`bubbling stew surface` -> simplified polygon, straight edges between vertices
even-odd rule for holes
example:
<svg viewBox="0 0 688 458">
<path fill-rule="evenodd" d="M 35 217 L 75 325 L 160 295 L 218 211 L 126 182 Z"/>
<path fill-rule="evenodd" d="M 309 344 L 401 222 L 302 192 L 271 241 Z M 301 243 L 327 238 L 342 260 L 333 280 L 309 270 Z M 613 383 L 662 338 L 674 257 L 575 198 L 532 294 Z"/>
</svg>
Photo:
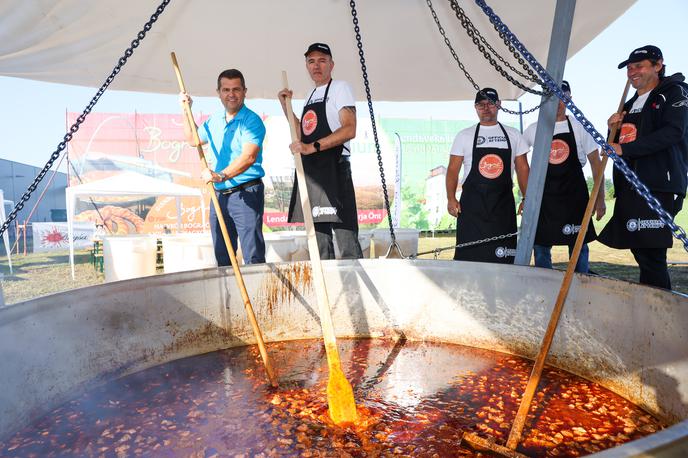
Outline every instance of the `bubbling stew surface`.
<svg viewBox="0 0 688 458">
<path fill-rule="evenodd" d="M 511 355 L 445 343 L 419 342 L 398 343 L 377 339 L 339 339 L 343 369 L 352 384 L 361 422 L 351 427 L 336 427 L 328 418 L 326 397 L 327 363 L 322 340 L 304 340 L 267 344 L 281 386 L 277 390 L 269 387 L 255 346 L 235 348 L 174 361 L 101 385 L 68 402 L 0 443 L 0 456 L 13 457 L 74 456 L 109 456 L 275 457 L 280 456 L 322 457 L 367 457 L 390 456 L 436 457 L 475 456 L 479 453 L 461 444 L 462 434 L 470 430 L 504 445 L 533 363 Z M 631 403 L 596 384 L 560 370 L 547 367 L 544 372 L 518 451 L 531 456 L 582 456 L 651 434 L 665 426 Z"/>
</svg>

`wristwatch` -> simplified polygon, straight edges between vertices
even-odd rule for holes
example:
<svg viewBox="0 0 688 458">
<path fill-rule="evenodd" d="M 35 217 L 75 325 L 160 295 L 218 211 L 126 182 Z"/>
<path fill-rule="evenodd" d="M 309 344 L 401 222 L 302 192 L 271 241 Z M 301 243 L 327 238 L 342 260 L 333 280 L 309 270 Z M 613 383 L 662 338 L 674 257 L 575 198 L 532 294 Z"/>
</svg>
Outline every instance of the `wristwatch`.
<svg viewBox="0 0 688 458">
<path fill-rule="evenodd" d="M 224 171 L 220 171 L 219 173 L 222 182 L 226 181 L 228 178 L 228 177 Z"/>
<path fill-rule="evenodd" d="M 313 144 L 316 151 L 316 152 L 320 152 L 321 150 L 321 146 L 319 142 L 317 141 L 316 140 Z"/>
</svg>

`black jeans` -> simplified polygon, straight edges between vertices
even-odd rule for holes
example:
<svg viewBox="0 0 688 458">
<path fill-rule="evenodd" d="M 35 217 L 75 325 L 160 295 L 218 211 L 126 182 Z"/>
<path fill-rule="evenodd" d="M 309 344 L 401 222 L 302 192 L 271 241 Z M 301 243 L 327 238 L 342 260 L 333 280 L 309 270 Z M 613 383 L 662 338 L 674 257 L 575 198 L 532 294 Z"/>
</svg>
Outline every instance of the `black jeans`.
<svg viewBox="0 0 688 458">
<path fill-rule="evenodd" d="M 640 268 L 639 283 L 667 289 L 671 289 L 671 283 L 667 263 L 667 248 L 633 248 L 631 251 Z M 665 209 L 674 217 L 682 209 L 684 197 L 679 195 L 674 200 L 674 209 Z"/>
<path fill-rule="evenodd" d="M 337 169 L 337 177 L 339 185 L 339 198 L 341 205 L 339 213 L 342 223 L 315 223 L 315 232 L 321 259 L 335 259 L 335 255 L 333 239 L 333 232 L 337 243 L 342 259 L 358 259 L 363 257 L 358 237 L 358 215 L 356 205 L 354 187 L 351 174 L 351 167 L 347 157 L 341 157 Z"/>
</svg>

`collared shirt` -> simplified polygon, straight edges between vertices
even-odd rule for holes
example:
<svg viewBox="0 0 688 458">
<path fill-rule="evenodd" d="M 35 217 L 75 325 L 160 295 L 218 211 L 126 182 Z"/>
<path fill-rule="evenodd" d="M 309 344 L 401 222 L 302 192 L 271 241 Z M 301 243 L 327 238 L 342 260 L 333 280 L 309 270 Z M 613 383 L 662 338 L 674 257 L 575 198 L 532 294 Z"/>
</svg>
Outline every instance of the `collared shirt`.
<svg viewBox="0 0 688 458">
<path fill-rule="evenodd" d="M 262 164 L 262 146 L 266 131 L 265 127 L 260 117 L 254 112 L 243 105 L 231 121 L 226 122 L 226 111 L 223 109 L 213 114 L 199 127 L 198 131 L 201 141 L 209 145 L 206 157 L 209 169 L 218 172 L 224 169 L 241 154 L 244 144 L 251 143 L 259 146 L 259 151 L 255 161 L 249 168 L 239 175 L 221 183 L 214 183 L 215 189 L 220 190 L 232 188 L 248 181 L 263 177 L 265 173 Z"/>
</svg>

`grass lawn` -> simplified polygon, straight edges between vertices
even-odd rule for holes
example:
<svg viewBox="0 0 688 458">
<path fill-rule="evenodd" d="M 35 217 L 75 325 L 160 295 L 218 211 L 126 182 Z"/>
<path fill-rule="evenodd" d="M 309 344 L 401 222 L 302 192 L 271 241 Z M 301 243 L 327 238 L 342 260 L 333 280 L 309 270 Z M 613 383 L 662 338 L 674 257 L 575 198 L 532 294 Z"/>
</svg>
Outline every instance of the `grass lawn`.
<svg viewBox="0 0 688 458">
<path fill-rule="evenodd" d="M 600 275 L 634 282 L 638 281 L 639 270 L 630 250 L 617 250 L 609 248 L 597 242 L 590 243 L 590 268 Z M 670 265 L 669 270 L 672 280 L 672 287 L 676 291 L 688 294 L 688 255 L 680 242 L 675 241 L 673 248 L 668 252 L 668 260 L 686 264 Z M 452 247 L 455 243 L 455 236 L 443 236 L 432 238 L 422 238 L 419 243 L 419 252 L 429 251 L 437 248 Z M 552 258 L 555 269 L 566 270 L 568 259 L 568 247 L 552 247 Z M 453 249 L 449 249 L 442 252 L 438 259 L 453 259 Z M 419 257 L 426 259 L 431 259 L 435 256 L 431 254 Z"/>
<path fill-rule="evenodd" d="M 589 244 L 590 252 L 590 268 L 598 274 L 609 277 L 634 282 L 638 282 L 639 270 L 630 250 L 618 250 L 609 248 L 597 242 Z M 674 246 L 668 250 L 667 257 L 668 261 L 678 263 L 669 265 L 669 270 L 672 280 L 672 289 L 688 295 L 688 255 L 680 241 L 674 239 Z M 419 243 L 419 252 L 429 251 L 438 248 L 453 246 L 455 242 L 455 237 L 444 236 L 432 238 L 422 238 Z M 552 261 L 556 269 L 565 270 L 568 262 L 568 247 L 552 247 Z M 613 210 L 613 201 L 608 201 L 606 214 L 602 220 L 594 222 L 598 234 L 610 218 Z M 688 208 L 685 204 L 683 209 L 675 218 L 676 223 L 688 231 Z M 453 248 L 442 252 L 440 259 L 453 259 Z M 421 257 L 432 259 L 434 255 L 426 255 Z"/>
<path fill-rule="evenodd" d="M 26 256 L 16 255 L 12 256 L 13 272 L 11 276 L 6 256 L 0 258 L 0 272 L 4 275 L 1 282 L 6 303 L 14 303 L 40 296 L 58 292 L 102 283 L 104 279 L 103 274 L 95 270 L 90 260 L 90 253 L 87 251 L 75 253 L 75 274 L 76 280 L 72 280 L 69 259 L 68 251 L 62 251 L 45 253 L 31 253 Z"/>
<path fill-rule="evenodd" d="M 102 283 L 104 279 L 103 274 L 95 270 L 91 263 L 89 251 L 77 252 L 75 258 L 76 280 L 71 280 L 68 252 L 35 253 L 24 256 L 13 256 L 14 274 L 10 275 L 6 257 L 0 257 L 0 273 L 5 274 L 1 281 L 6 304 L 10 304 L 53 293 Z M 638 278 L 638 268 L 629 250 L 619 250 L 611 249 L 597 242 L 592 242 L 590 246 L 590 268 L 601 275 L 635 282 Z M 678 264 L 671 264 L 669 269 L 674 290 L 688 294 L 688 255 L 679 241 L 674 240 L 674 247 L 668 251 L 668 260 Z M 419 241 L 419 253 L 445 247 L 452 247 L 456 241 L 454 236 L 445 235 L 436 237 L 422 237 Z M 565 270 L 568 259 L 567 247 L 553 247 L 552 255 L 555 268 Z M 688 228 L 688 209 L 684 208 L 682 212 L 677 215 L 676 222 L 684 228 Z M 599 232 L 611 215 L 612 203 L 608 201 L 608 212 L 603 220 L 594 224 Z M 440 259 L 451 259 L 453 255 L 453 248 L 441 252 Z M 431 254 L 421 258 L 433 259 Z"/>
</svg>

